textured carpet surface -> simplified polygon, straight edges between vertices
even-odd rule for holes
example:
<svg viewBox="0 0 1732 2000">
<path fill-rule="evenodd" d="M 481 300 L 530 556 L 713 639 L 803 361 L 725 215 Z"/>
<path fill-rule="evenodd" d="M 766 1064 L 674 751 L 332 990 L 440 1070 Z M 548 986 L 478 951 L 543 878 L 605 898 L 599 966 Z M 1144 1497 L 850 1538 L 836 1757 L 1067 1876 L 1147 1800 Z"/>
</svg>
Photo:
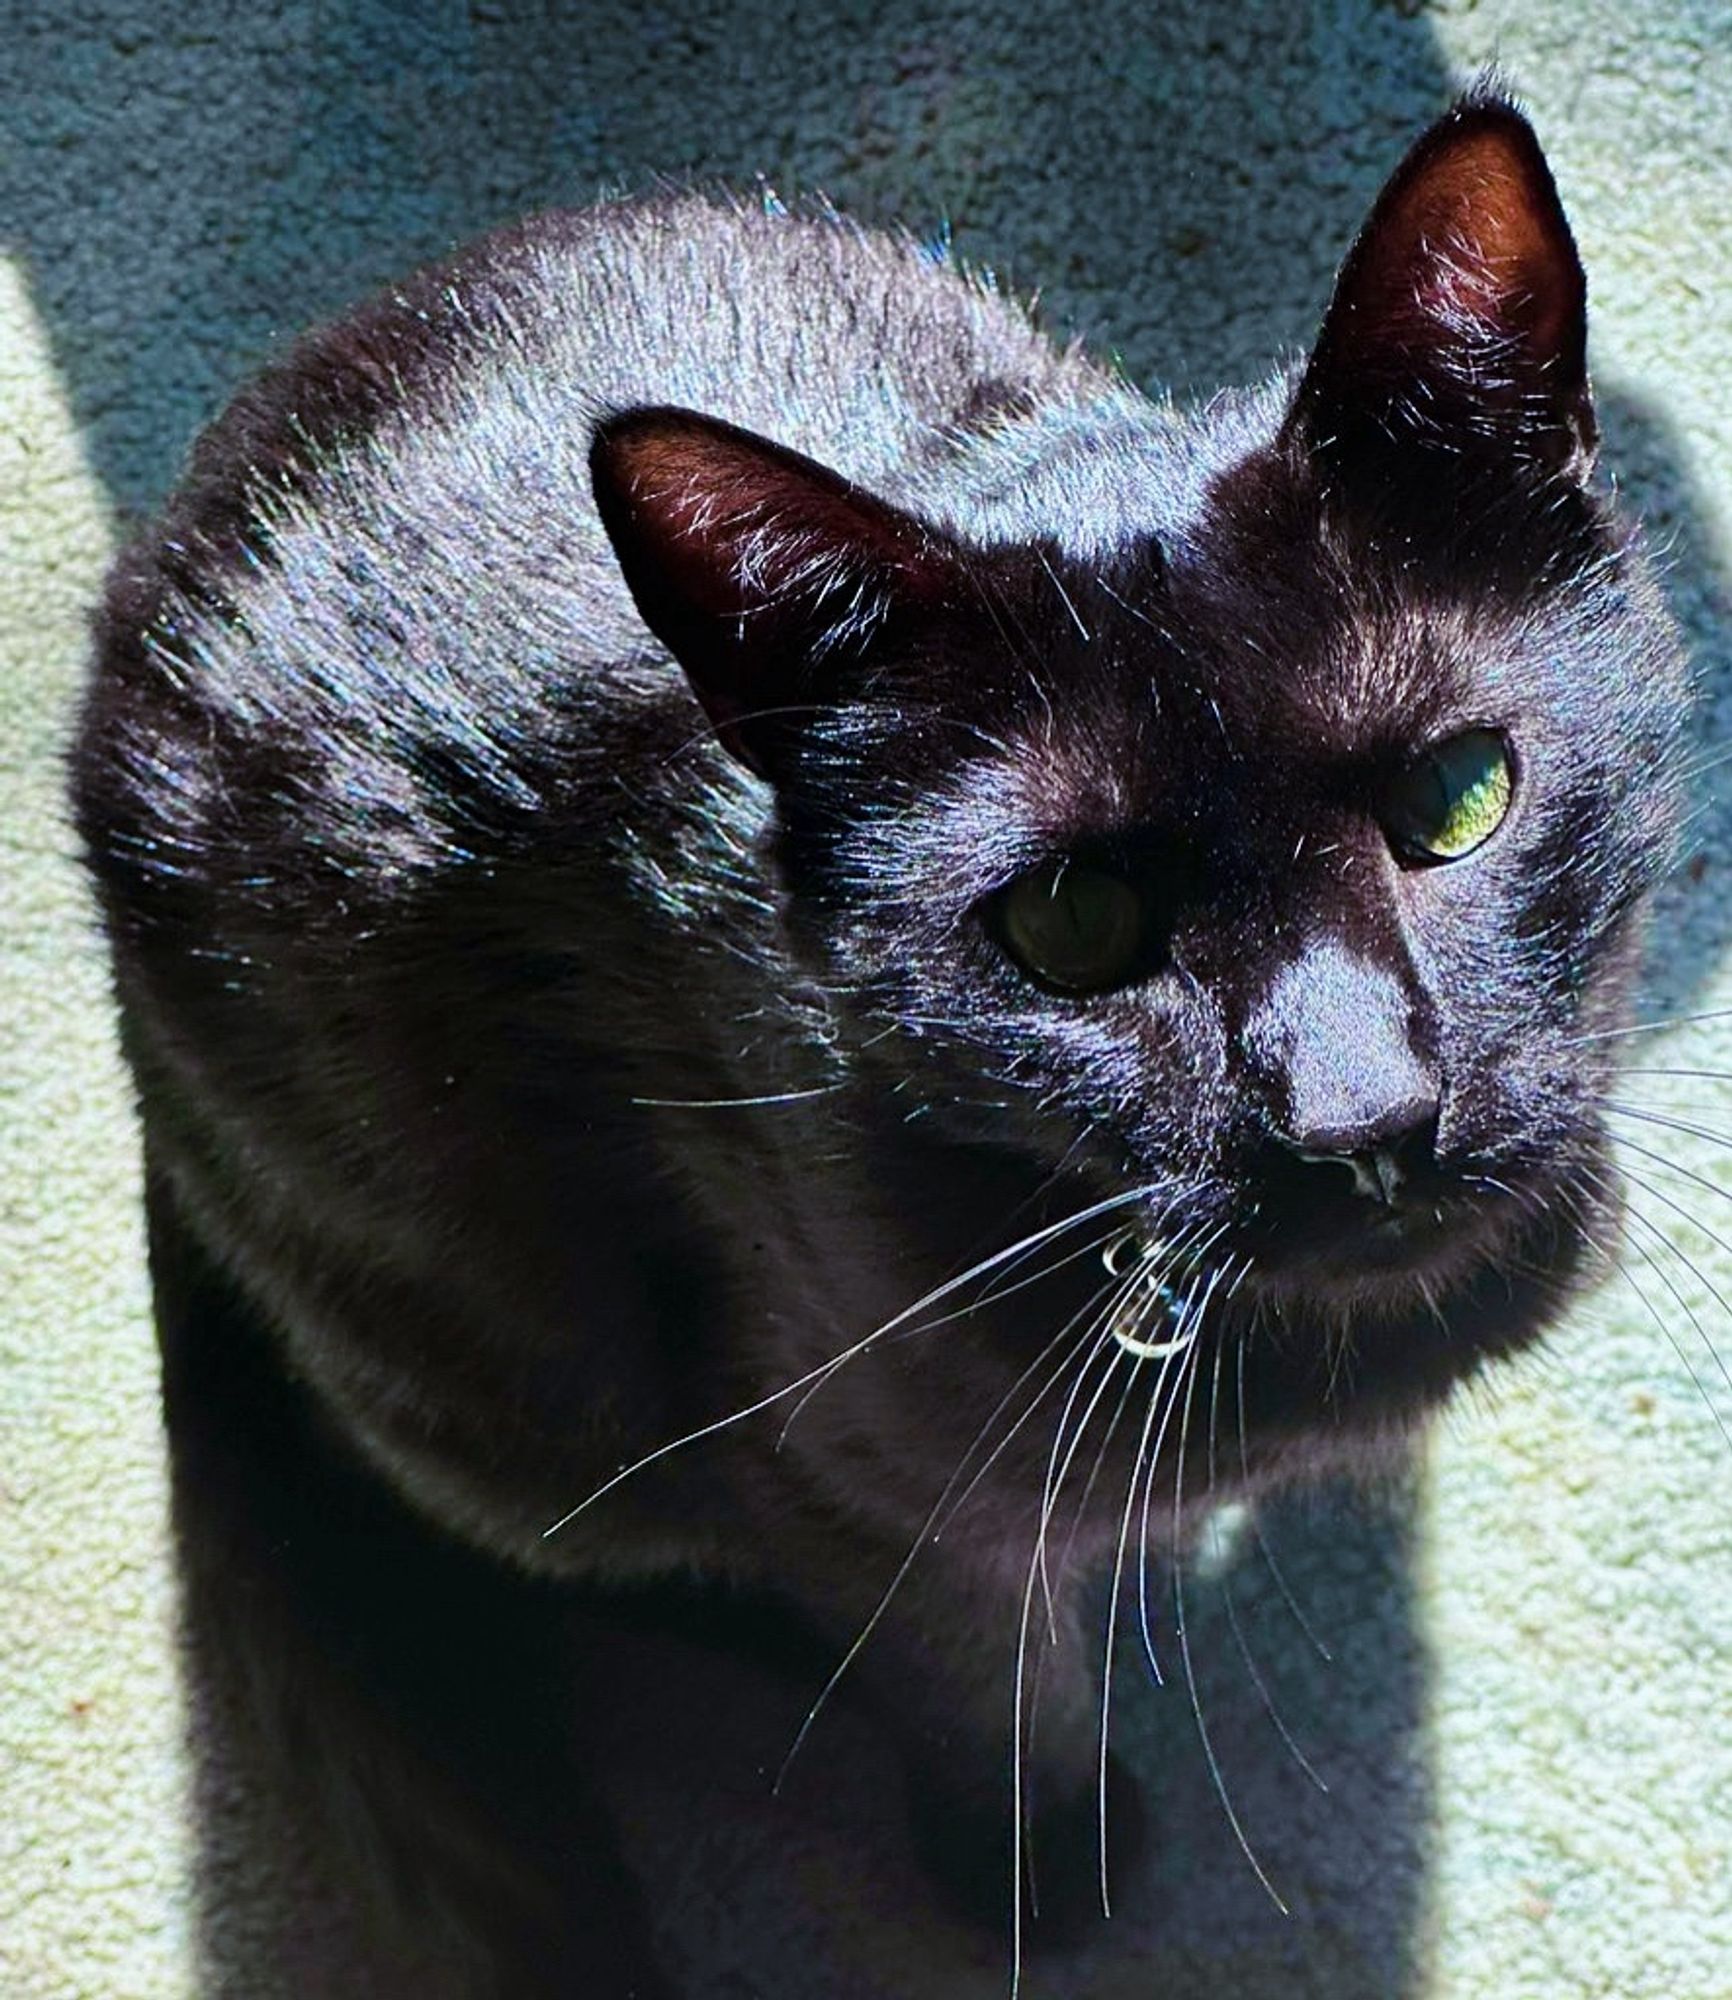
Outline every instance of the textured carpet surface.
<svg viewBox="0 0 1732 2000">
<path fill-rule="evenodd" d="M 166 491 L 191 431 L 282 336 L 497 218 L 663 172 L 822 188 L 855 213 L 936 229 L 1151 381 L 1189 392 L 1249 377 L 1311 335 L 1336 257 L 1404 141 L 1482 61 L 1497 55 L 1534 108 L 1591 273 L 1595 364 L 1611 464 L 1671 551 L 1670 588 L 1702 671 L 1700 817 L 1659 913 L 1648 1012 L 1655 1022 L 1732 1007 L 1726 754 L 1732 409 L 1732 35 L 1723 0 L 1593 0 L 1154 8 L 1108 0 L 649 5 L 272 0 L 127 7 L 114 0 L 0 0 L 0 944 L 0 1591 L 0 1991 L 13 2000 L 273 1991 L 256 1944 L 272 1885 L 223 1872 L 248 1800 L 191 1785 L 131 1120 L 97 956 L 59 807 L 57 757 L 82 669 L 83 617 L 116 538 Z M 1134 1694 L 1162 1794 L 1164 1913 L 1068 1987 L 1082 1995 L 1367 1996 L 1367 2000 L 1729 2000 L 1732 1985 L 1732 1401 L 1732 1182 L 1732 1033 L 1710 1019 L 1641 1035 L 1619 1116 L 1638 1193 L 1623 1270 L 1538 1357 L 1460 1405 L 1430 1439 L 1409 1489 L 1376 1506 L 1333 1497 L 1284 1509 L 1262 1525 L 1326 1661 L 1287 1607 L 1251 1536 L 1224 1533 L 1198 1572 L 1191 1637 L 1222 1787 L 1285 1916 L 1249 1866 L 1214 1789 L 1182 1687 Z M 1228 1620 L 1228 1595 L 1282 1722 L 1329 1786 L 1325 1796 L 1270 1724 Z M 810 1991 L 771 1962 L 755 1990 Z M 967 1991 L 1004 1990 L 996 1960 Z"/>
</svg>

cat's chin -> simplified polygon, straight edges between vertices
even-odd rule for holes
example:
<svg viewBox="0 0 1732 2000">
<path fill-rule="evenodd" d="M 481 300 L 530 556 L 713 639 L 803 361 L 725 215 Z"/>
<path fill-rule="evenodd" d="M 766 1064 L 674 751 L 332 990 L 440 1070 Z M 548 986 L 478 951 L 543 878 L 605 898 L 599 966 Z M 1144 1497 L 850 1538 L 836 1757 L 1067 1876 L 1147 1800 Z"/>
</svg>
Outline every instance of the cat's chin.
<svg viewBox="0 0 1732 2000">
<path fill-rule="evenodd" d="M 1396 1312 L 1455 1288 L 1506 1253 L 1516 1234 L 1513 1215 L 1488 1213 L 1477 1203 L 1457 1214 L 1446 1210 L 1386 1211 L 1357 1219 L 1352 1227 L 1329 1232 L 1270 1233 L 1255 1252 L 1247 1276 L 1246 1291 L 1279 1304 Z"/>
</svg>

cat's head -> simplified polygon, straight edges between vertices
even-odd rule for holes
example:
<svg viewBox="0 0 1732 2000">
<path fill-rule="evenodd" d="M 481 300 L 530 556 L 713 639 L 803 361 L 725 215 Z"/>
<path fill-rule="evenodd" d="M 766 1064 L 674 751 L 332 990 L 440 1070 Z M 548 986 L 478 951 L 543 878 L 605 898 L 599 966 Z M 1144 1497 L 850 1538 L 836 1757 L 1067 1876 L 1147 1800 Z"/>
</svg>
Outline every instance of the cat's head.
<svg viewBox="0 0 1732 2000">
<path fill-rule="evenodd" d="M 1308 1435 L 1347 1382 L 1356 1413 L 1402 1416 L 1547 1320 L 1616 1211 L 1599 1105 L 1634 972 L 1640 907 L 1672 844 L 1683 695 L 1677 644 L 1631 531 L 1596 486 L 1581 266 L 1539 146 L 1516 110 L 1484 93 L 1458 104 L 1401 163 L 1348 257 L 1307 365 L 1264 390 L 1181 417 L 1107 390 L 1097 410 L 1034 411 L 958 447 L 902 509 L 781 448 L 686 411 L 629 410 L 599 428 L 592 457 L 601 511 L 644 619 L 682 663 L 722 742 L 776 789 L 790 935 L 831 995 L 863 1074 L 944 1128 L 1076 1176 L 1074 1205 L 1121 1194 L 1151 1257 L 1147 1331 L 1173 1330 L 1186 1306 L 1258 1326 L 1242 1391 L 1268 1437 Z"/>
</svg>

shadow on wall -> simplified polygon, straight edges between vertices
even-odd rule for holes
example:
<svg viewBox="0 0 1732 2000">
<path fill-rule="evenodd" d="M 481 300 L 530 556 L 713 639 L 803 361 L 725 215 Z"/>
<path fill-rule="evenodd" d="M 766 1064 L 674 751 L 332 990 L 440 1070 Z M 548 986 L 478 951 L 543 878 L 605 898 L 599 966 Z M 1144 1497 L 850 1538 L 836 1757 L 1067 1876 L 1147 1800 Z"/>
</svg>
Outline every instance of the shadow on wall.
<svg viewBox="0 0 1732 2000">
<path fill-rule="evenodd" d="M 1336 262 L 1399 150 L 1452 90 L 1427 26 L 1402 8 L 1297 10 L 1220 0 L 1183 10 L 1046 0 L 1004 14 L 873 0 L 783 10 L 739 0 L 556 10 L 497 0 L 402 9 L 383 0 L 162 10 L 95 0 L 64 21 L 45 10 L 10 35 L 14 86 L 0 206 L 28 261 L 92 460 L 124 517 L 150 509 L 168 488 L 191 433 L 237 382 L 301 326 L 504 216 L 663 173 L 825 190 L 850 212 L 939 234 L 1020 291 L 1041 286 L 1049 318 L 1119 352 L 1130 375 L 1188 392 L 1250 378 L 1311 340 Z M 1151 1694 L 1140 1661 L 1126 1657 L 1117 1696 L 1127 1745 L 1158 1794 L 1160 1910 L 1144 1935 L 1130 1916 L 1087 1990 L 1141 1992 L 1388 1999 L 1414 1989 L 1430 1811 L 1418 1738 L 1424 1681 L 1412 1610 L 1407 1508 L 1295 1506 L 1274 1526 L 1292 1588 L 1342 1660 L 1326 1674 L 1257 1554 L 1192 1585 L 1191 1642 L 1220 1776 L 1260 1865 L 1295 1910 L 1285 1923 L 1248 1865 L 1217 1794 L 1182 1675 Z M 246 1901 L 277 1875 L 269 1843 L 223 1759 L 219 1702 L 202 1703 L 209 1990 L 261 1992 Z M 1614 458 L 1633 464 L 1677 531 L 1674 586 L 1686 611 L 1726 599 L 1663 418 L 1614 392 L 1604 402 Z M 707 1825 L 645 1834 L 649 1855 L 716 1834 L 736 1750 L 681 1717 L 683 1769 L 642 1772 L 641 1796 L 709 1801 Z M 1664 1005 L 1685 1008 L 1725 943 L 1724 919 L 1669 904 Z M 1267 1719 L 1244 1639 L 1284 1720 L 1332 1780 L 1326 1801 Z M 696 1911 L 683 1951 L 715 1916 Z"/>
</svg>

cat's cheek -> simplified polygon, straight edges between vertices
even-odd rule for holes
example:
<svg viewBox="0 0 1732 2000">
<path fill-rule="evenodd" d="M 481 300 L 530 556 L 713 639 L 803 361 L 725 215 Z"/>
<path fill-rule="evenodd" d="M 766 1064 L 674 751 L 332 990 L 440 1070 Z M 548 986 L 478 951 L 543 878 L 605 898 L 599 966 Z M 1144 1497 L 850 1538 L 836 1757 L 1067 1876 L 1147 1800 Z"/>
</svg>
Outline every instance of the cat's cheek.
<svg viewBox="0 0 1732 2000">
<path fill-rule="evenodd" d="M 1612 1198 L 1604 1194 L 1579 1211 L 1543 1218 L 1505 1254 L 1482 1262 L 1453 1293 L 1431 1286 L 1377 1305 L 1368 1299 L 1327 1310 L 1302 1294 L 1266 1307 L 1279 1331 L 1247 1340 L 1240 1397 L 1251 1482 L 1278 1486 L 1323 1474 L 1374 1475 L 1397 1460 L 1414 1426 L 1445 1402 L 1462 1382 L 1541 1339 L 1574 1296 L 1596 1275 L 1603 1232 L 1614 1227 Z"/>
</svg>

